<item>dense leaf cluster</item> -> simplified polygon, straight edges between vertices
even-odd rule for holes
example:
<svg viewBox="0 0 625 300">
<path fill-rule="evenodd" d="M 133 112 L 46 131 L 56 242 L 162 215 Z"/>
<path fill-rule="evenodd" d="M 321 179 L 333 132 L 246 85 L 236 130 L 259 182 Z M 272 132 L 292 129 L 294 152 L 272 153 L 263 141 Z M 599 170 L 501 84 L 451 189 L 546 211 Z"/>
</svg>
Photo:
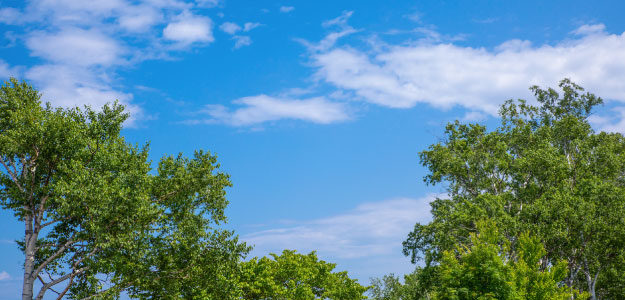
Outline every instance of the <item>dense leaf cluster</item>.
<svg viewBox="0 0 625 300">
<path fill-rule="evenodd" d="M 284 250 L 281 255 L 271 254 L 271 258 L 265 257 L 259 259 L 255 258 L 241 264 L 241 273 L 240 284 L 243 294 L 243 299 L 291 299 L 296 300 L 319 299 L 342 299 L 346 300 L 357 299 L 367 299 L 362 295 L 369 289 L 361 285 L 355 280 L 348 277 L 347 272 L 332 272 L 336 265 L 318 259 L 316 253 L 312 252 L 306 255 L 299 254 L 291 250 Z"/>
</svg>

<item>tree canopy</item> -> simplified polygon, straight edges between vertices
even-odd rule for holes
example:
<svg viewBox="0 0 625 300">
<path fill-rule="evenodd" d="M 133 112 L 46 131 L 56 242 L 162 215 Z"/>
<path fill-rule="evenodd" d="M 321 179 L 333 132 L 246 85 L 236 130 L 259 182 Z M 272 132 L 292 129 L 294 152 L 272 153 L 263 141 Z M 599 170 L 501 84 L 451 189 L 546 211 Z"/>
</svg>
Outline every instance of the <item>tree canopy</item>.
<svg viewBox="0 0 625 300">
<path fill-rule="evenodd" d="M 529 232 L 543 243 L 546 253 L 542 263 L 543 270 L 562 261 L 568 261 L 568 272 L 562 283 L 581 291 L 587 291 L 592 299 L 625 297 L 622 277 L 613 275 L 625 273 L 625 140 L 621 133 L 595 132 L 587 120 L 596 105 L 601 104 L 602 100 L 565 78 L 560 84 L 561 92 L 551 89 L 531 88 L 536 98 L 535 105 L 523 100 L 505 102 L 500 111 L 501 125 L 492 131 L 480 124 L 463 124 L 457 121 L 447 125 L 444 139 L 419 154 L 422 164 L 430 170 L 424 181 L 429 184 L 445 184 L 448 189 L 448 196 L 431 202 L 432 220 L 429 224 L 417 224 L 404 243 L 404 253 L 412 258 L 413 262 L 424 260 L 426 269 L 436 273 L 442 271 L 438 265 L 449 259 L 448 251 L 453 251 L 458 244 L 469 245 L 479 220 L 493 220 L 514 251 L 520 246 L 518 237 L 525 232 Z"/>
<path fill-rule="evenodd" d="M 25 255 L 22 299 L 26 300 L 41 299 L 48 293 L 56 293 L 59 299 L 68 296 L 74 299 L 115 298 L 122 290 L 135 298 L 194 298 L 209 294 L 214 298 L 225 299 L 237 288 L 235 271 L 240 257 L 248 251 L 248 246 L 239 242 L 232 232 L 219 229 L 218 225 L 226 220 L 224 213 L 227 202 L 224 189 L 231 185 L 227 174 L 220 172 L 216 157 L 207 152 L 197 151 L 191 159 L 182 155 L 162 157 L 155 172 L 151 170 L 147 145 L 139 147 L 126 142 L 119 132 L 128 116 L 120 104 L 105 105 L 99 112 L 88 108 L 54 108 L 47 104 L 42 106 L 39 93 L 26 83 L 12 79 L 0 88 L 0 163 L 3 169 L 0 173 L 0 206 L 12 211 L 25 228 L 24 238 L 19 244 Z"/>
<path fill-rule="evenodd" d="M 468 300 L 472 299 L 527 300 L 566 300 L 578 297 L 577 293 L 569 287 L 557 284 L 567 276 L 567 264 L 564 260 L 543 268 L 542 261 L 546 253 L 540 240 L 526 233 L 522 233 L 517 240 L 516 250 L 510 249 L 510 242 L 501 235 L 494 222 L 490 221 L 481 221 L 477 223 L 477 233 L 470 233 L 469 245 L 459 245 L 453 250 L 444 252 L 439 267 L 438 282 L 432 294 L 432 299 L 447 299 Z"/>
<path fill-rule="evenodd" d="M 367 299 L 363 295 L 368 288 L 361 285 L 354 279 L 350 279 L 346 272 L 333 272 L 336 264 L 326 262 L 318 259 L 316 253 L 312 252 L 306 255 L 299 254 L 292 250 L 284 250 L 281 255 L 270 254 L 271 257 L 254 258 L 246 262 L 241 263 L 241 271 L 240 286 L 243 294 L 242 299 L 290 299 L 297 300 L 320 299 Z"/>
</svg>

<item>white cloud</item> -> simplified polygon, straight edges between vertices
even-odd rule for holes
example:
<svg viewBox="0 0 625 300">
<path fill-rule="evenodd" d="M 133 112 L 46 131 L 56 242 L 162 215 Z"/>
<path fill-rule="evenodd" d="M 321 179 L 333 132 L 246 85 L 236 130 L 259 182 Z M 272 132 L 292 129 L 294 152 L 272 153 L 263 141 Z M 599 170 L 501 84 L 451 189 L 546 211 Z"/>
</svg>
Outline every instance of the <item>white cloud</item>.
<svg viewBox="0 0 625 300">
<path fill-rule="evenodd" d="M 353 13 L 353 11 L 344 11 L 341 16 L 334 19 L 323 22 L 322 25 L 324 27 L 338 27 L 339 31 L 332 32 L 327 35 L 319 42 L 315 44 L 309 42 L 305 40 L 299 39 L 295 39 L 308 48 L 309 51 L 316 53 L 324 52 L 332 48 L 336 44 L 337 40 L 343 37 L 357 32 L 357 30 L 347 24 L 347 22 Z"/>
<path fill-rule="evenodd" d="M 223 22 L 225 23 L 221 24 L 219 28 L 224 32 L 228 34 L 232 35 L 241 30 L 242 29 L 238 24 L 231 22 Z"/>
<path fill-rule="evenodd" d="M 122 47 L 118 45 L 117 41 L 103 34 L 96 30 L 87 30 L 76 28 L 66 28 L 57 33 L 37 32 L 30 34 L 26 41 L 26 45 L 31 51 L 31 55 L 40 57 L 56 63 L 85 66 L 98 65 L 108 66 L 117 63 L 124 51 Z"/>
<path fill-rule="evenodd" d="M 253 22 L 247 22 L 244 24 L 243 31 L 247 32 L 262 25 L 261 23 Z"/>
<path fill-rule="evenodd" d="M 606 114 L 602 115 L 592 115 L 588 118 L 590 123 L 599 131 L 612 132 L 625 133 L 625 106 L 619 106 L 611 109 L 611 111 Z"/>
<path fill-rule="evenodd" d="M 424 14 L 419 11 L 414 11 L 414 12 L 404 15 L 403 17 L 408 19 L 412 21 L 417 23 L 421 23 L 423 15 Z"/>
<path fill-rule="evenodd" d="M 11 278 L 11 277 L 6 271 L 2 271 L 1 273 L 0 271 L 0 281 L 10 280 Z"/>
<path fill-rule="evenodd" d="M 210 7 L 219 4 L 219 0 L 197 0 L 197 2 L 177 0 L 146 0 L 138 1 L 118 0 L 96 1 L 72 0 L 28 0 L 22 8 L 0 7 L 0 22 L 22 26 L 19 40 L 11 31 L 4 34 L 9 40 L 12 36 L 17 43 L 23 41 L 31 56 L 41 58 L 42 62 L 27 68 L 16 66 L 0 61 L 0 76 L 4 78 L 11 76 L 24 76 L 43 92 L 44 99 L 56 105 L 73 106 L 87 104 L 96 108 L 107 102 L 117 99 L 127 106 L 132 114 L 132 120 L 146 118 L 140 107 L 133 103 L 133 95 L 126 92 L 116 72 L 120 66 L 131 66 L 144 60 L 170 57 L 173 51 L 185 50 L 192 46 L 204 46 L 213 41 L 212 23 L 209 18 L 191 13 L 191 9 Z"/>
<path fill-rule="evenodd" d="M 0 23 L 11 24 L 17 24 L 21 22 L 22 16 L 23 18 L 22 13 L 18 10 L 14 8 L 10 7 L 0 8 Z"/>
<path fill-rule="evenodd" d="M 20 76 L 21 74 L 20 70 L 17 68 L 12 67 L 7 63 L 4 60 L 0 59 L 0 81 L 6 80 L 11 77 L 15 77 L 16 78 Z"/>
<path fill-rule="evenodd" d="M 127 62 L 124 57 L 126 51 L 119 45 L 118 41 L 94 29 L 87 30 L 69 27 L 54 33 L 44 32 L 32 32 L 25 41 L 32 55 L 45 59 L 48 63 L 34 66 L 25 71 L 24 77 L 31 81 L 42 93 L 42 100 L 57 106 L 67 107 L 89 105 L 96 109 L 107 103 L 117 100 L 126 106 L 132 117 L 126 125 L 133 126 L 135 121 L 142 118 L 143 112 L 141 108 L 131 103 L 132 95 L 112 88 L 111 67 Z"/>
<path fill-rule="evenodd" d="M 219 105 L 207 105 L 203 112 L 212 118 L 205 120 L 194 120 L 186 122 L 188 123 L 222 123 L 234 126 L 243 126 L 256 125 L 261 123 L 283 119 L 292 119 L 308 121 L 321 124 L 327 124 L 347 120 L 349 116 L 343 104 L 330 102 L 321 97 L 311 98 L 299 100 L 283 98 L 278 98 L 265 95 L 246 97 L 233 101 L 233 103 L 245 106 L 232 111 L 228 110 L 225 106 Z"/>
<path fill-rule="evenodd" d="M 347 26 L 348 19 L 353 15 L 353 11 L 343 11 L 341 15 L 340 16 L 330 20 L 324 21 L 322 24 L 323 27 L 337 26 L 344 27 L 342 26 Z"/>
<path fill-rule="evenodd" d="M 220 0 L 196 0 L 197 6 L 207 8 L 214 7 L 220 4 Z"/>
<path fill-rule="evenodd" d="M 243 240 L 255 246 L 252 255 L 261 256 L 271 253 L 278 253 L 285 249 L 297 249 L 301 254 L 316 250 L 321 257 L 328 257 L 334 262 L 339 262 L 342 267 L 349 265 L 349 269 L 359 278 L 366 279 L 371 276 L 380 276 L 392 272 L 398 273 L 402 271 L 409 272 L 412 267 L 407 259 L 401 254 L 402 243 L 416 222 L 425 223 L 430 221 L 431 217 L 429 203 L 439 195 L 429 195 L 420 199 L 402 198 L 370 203 L 361 204 L 354 209 L 345 213 L 321 219 L 292 221 L 293 225 L 278 227 L 241 236 Z"/>
<path fill-rule="evenodd" d="M 118 21 L 118 25 L 127 31 L 131 32 L 142 33 L 147 31 L 157 24 L 163 21 L 163 16 L 161 12 L 155 8 L 147 5 L 130 6 L 123 10 L 123 14 L 119 16 Z"/>
<path fill-rule="evenodd" d="M 252 43 L 251 37 L 247 36 L 239 35 L 234 35 L 240 31 L 246 32 L 250 31 L 255 28 L 263 25 L 259 23 L 246 22 L 243 27 L 242 27 L 235 23 L 231 22 L 225 22 L 218 27 L 224 32 L 228 34 L 233 35 L 232 39 L 235 41 L 234 50 L 242 47 L 251 45 Z"/>
<path fill-rule="evenodd" d="M 488 18 L 474 18 L 472 21 L 479 24 L 490 24 L 499 21 L 499 18 L 497 17 L 492 17 Z"/>
<path fill-rule="evenodd" d="M 126 125 L 133 126 L 135 121 L 143 117 L 143 112 L 141 108 L 131 103 L 132 95 L 130 94 L 117 91 L 110 86 L 109 80 L 104 74 L 100 75 L 96 72 L 80 66 L 62 65 L 48 64 L 50 65 L 41 65 L 30 68 L 25 74 L 26 79 L 30 80 L 42 93 L 42 100 L 57 106 L 69 107 L 87 105 L 98 108 L 108 103 L 118 100 L 125 105 L 131 114 L 131 118 Z"/>
<path fill-rule="evenodd" d="M 177 17 L 175 21 L 168 24 L 163 31 L 163 36 L 167 39 L 181 43 L 181 45 L 188 45 L 197 42 L 210 42 L 215 41 L 212 32 L 212 21 L 207 17 L 194 15 L 187 11 L 185 11 Z"/>
<path fill-rule="evenodd" d="M 430 218 L 430 211 L 429 202 L 435 199 L 436 195 L 432 195 L 419 199 L 401 198 L 378 202 L 361 204 L 351 211 L 341 215 L 309 221 L 296 221 L 297 225 L 261 231 L 243 236 L 243 240 L 247 241 L 261 249 L 270 249 L 274 251 L 278 249 L 297 249 L 303 251 L 317 250 L 326 255 L 341 258 L 368 257 L 366 256 L 393 254 L 393 250 L 399 246 L 416 222 L 427 222 Z"/>
<path fill-rule="evenodd" d="M 35 21 L 39 22 L 44 17 L 56 25 L 74 25 L 79 24 L 83 25 L 88 24 L 94 25 L 100 23 L 102 19 L 109 17 L 113 14 L 126 8 L 128 4 L 123 0 L 93 1 L 69 0 L 35 0 L 30 2 L 24 15 L 30 21 Z"/>
<path fill-rule="evenodd" d="M 488 115 L 482 112 L 476 111 L 467 111 L 464 115 L 462 119 L 463 121 L 472 122 L 484 121 L 485 120 L 488 118 Z"/>
<path fill-rule="evenodd" d="M 292 11 L 296 8 L 292 6 L 281 6 L 280 8 L 280 12 L 285 13 L 287 13 Z"/>
<path fill-rule="evenodd" d="M 311 53 L 312 62 L 317 68 L 315 77 L 339 89 L 355 93 L 362 100 L 379 105 L 396 108 L 410 108 L 421 102 L 444 109 L 457 105 L 476 111 L 496 114 L 499 106 L 505 100 L 511 98 L 533 99 L 528 90 L 529 85 L 555 86 L 560 79 L 567 77 L 606 98 L 625 102 L 625 46 L 625 34 L 607 34 L 603 25 L 586 25 L 574 32 L 582 36 L 552 45 L 532 46 L 528 41 L 510 40 L 493 50 L 460 46 L 449 43 L 418 42 L 406 45 L 387 45 L 377 48 L 373 54 L 349 47 L 333 47 L 335 39 L 325 38 L 314 49 L 319 51 Z"/>
<path fill-rule="evenodd" d="M 252 41 L 250 37 L 248 36 L 242 36 L 236 35 L 232 37 L 234 38 L 235 42 L 234 48 L 237 49 L 242 47 L 251 45 Z"/>
<path fill-rule="evenodd" d="M 579 35 L 583 35 L 596 34 L 604 32 L 606 28 L 604 24 L 587 24 L 581 26 L 572 32 L 573 33 Z"/>
</svg>

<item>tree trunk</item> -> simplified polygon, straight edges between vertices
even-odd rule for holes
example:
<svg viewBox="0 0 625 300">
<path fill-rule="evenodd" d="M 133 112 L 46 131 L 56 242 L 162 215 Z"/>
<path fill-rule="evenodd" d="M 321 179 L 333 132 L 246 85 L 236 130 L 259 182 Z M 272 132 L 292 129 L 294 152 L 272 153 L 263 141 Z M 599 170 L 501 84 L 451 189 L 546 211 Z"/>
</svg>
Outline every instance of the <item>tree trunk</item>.
<svg viewBox="0 0 625 300">
<path fill-rule="evenodd" d="M 595 289 L 598 275 L 599 275 L 599 271 L 595 274 L 594 279 L 590 274 L 590 272 L 586 272 L 587 282 L 589 291 L 588 289 L 588 291 L 590 295 L 589 300 L 596 300 L 596 293 Z"/>
<path fill-rule="evenodd" d="M 33 273 L 34 271 L 34 267 L 36 239 L 37 239 L 35 234 L 33 231 L 33 215 L 30 211 L 25 217 L 25 237 L 24 241 L 25 253 L 24 272 L 23 283 L 22 300 L 33 300 L 33 293 L 34 283 L 35 277 Z"/>
</svg>

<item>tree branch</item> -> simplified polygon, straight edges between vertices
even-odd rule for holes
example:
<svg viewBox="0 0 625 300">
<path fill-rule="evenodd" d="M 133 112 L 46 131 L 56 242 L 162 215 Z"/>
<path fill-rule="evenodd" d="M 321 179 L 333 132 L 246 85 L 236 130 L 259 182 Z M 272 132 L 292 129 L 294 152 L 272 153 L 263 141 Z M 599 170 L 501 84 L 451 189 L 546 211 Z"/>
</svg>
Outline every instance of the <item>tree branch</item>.
<svg viewBox="0 0 625 300">
<path fill-rule="evenodd" d="M 0 161 L 7 171 L 11 177 L 12 180 L 16 185 L 20 191 L 24 192 L 24 190 L 17 180 L 16 174 L 14 174 L 4 161 L 4 159 L 0 159 Z"/>
<path fill-rule="evenodd" d="M 51 262 L 55 259 L 59 257 L 67 248 L 67 247 L 75 242 L 74 240 L 75 234 L 53 254 L 49 257 L 35 270 L 34 274 L 38 274 Z"/>
<path fill-rule="evenodd" d="M 48 195 L 46 195 L 41 199 L 40 204 L 38 209 L 37 214 L 35 218 L 35 230 L 39 231 L 43 227 L 40 225 L 44 214 L 45 209 L 45 205 L 49 197 L 49 193 Z"/>
<path fill-rule="evenodd" d="M 120 289 L 120 291 L 125 289 L 130 285 L 122 286 L 124 287 L 119 287 L 116 285 L 109 288 L 105 289 L 87 297 L 79 299 L 82 300 L 89 300 L 99 296 L 113 289 Z"/>
<path fill-rule="evenodd" d="M 75 276 L 70 276 L 69 281 L 67 285 L 63 291 L 58 295 L 57 300 L 61 300 L 64 296 L 69 290 L 72 284 Z"/>
<path fill-rule="evenodd" d="M 45 292 L 53 286 L 81 273 L 82 273 L 88 269 L 90 267 L 83 267 L 83 268 L 76 270 L 73 271 L 46 284 L 42 287 L 37 296 L 37 297 L 34 299 L 39 300 L 43 299 Z"/>
</svg>

